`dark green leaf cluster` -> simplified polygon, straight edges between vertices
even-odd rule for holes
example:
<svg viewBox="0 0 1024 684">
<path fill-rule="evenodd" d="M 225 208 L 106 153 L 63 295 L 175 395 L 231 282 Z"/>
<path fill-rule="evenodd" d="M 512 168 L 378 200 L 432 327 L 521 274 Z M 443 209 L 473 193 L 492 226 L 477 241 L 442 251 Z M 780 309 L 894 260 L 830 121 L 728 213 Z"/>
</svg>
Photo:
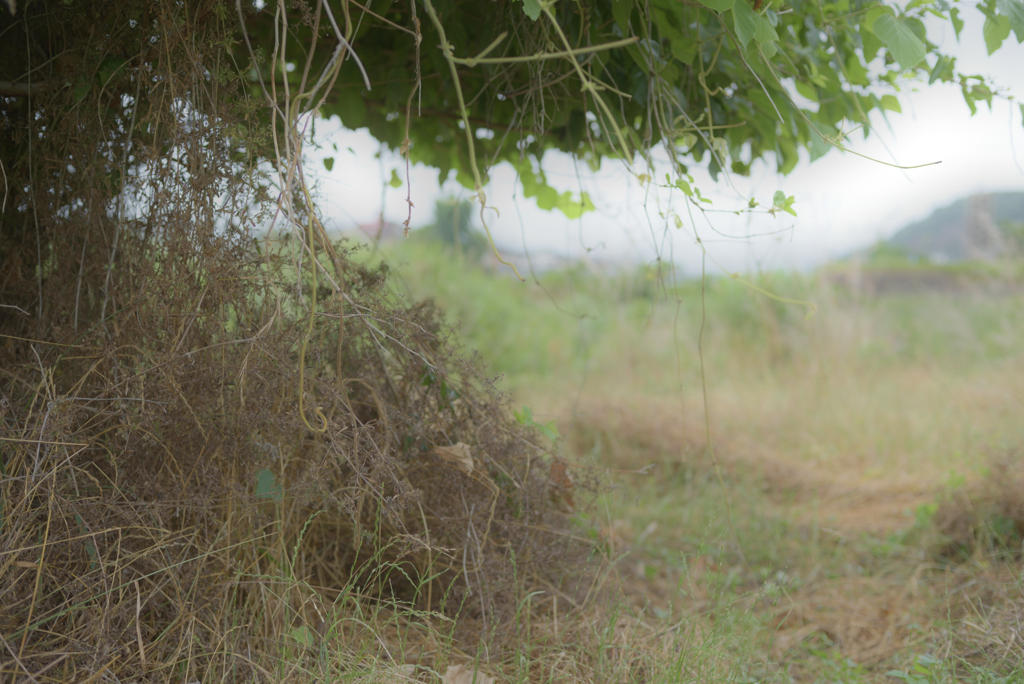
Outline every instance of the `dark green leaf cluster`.
<svg viewBox="0 0 1024 684">
<path fill-rule="evenodd" d="M 715 177 L 724 169 L 745 175 L 756 158 L 774 157 L 781 173 L 792 171 L 803 148 L 816 160 L 855 127 L 869 133 L 871 111 L 900 111 L 900 83 L 907 79 L 958 82 L 971 109 L 979 99 L 990 103 L 995 90 L 980 77 L 959 74 L 954 59 L 940 53 L 928 37 L 923 19 L 930 16 L 951 22 L 958 34 L 963 25 L 957 6 L 945 0 L 913 0 L 903 8 L 875 0 L 806 1 L 760 0 L 627 0 L 434 0 L 433 5 L 450 45 L 467 110 L 461 113 L 451 68 L 441 48 L 439 33 L 428 18 L 428 0 L 402 0 L 377 6 L 345 0 L 346 31 L 372 86 L 368 91 L 354 59 L 347 60 L 321 114 L 339 117 L 346 128 L 365 128 L 381 142 L 439 170 L 444 179 L 453 169 L 464 186 L 475 186 L 469 160 L 474 156 L 481 170 L 503 160 L 518 167 L 526 190 L 545 206 L 575 213 L 589 208 L 590 198 L 557 195 L 537 169 L 537 161 L 551 148 L 573 154 L 597 168 L 605 157 L 633 159 L 662 144 L 681 174 L 689 163 L 705 163 Z M 992 51 L 1012 32 L 1024 39 L 1024 0 L 987 0 L 978 7 L 986 15 L 985 34 Z M 273 47 L 273 11 L 251 12 L 246 26 L 256 45 Z M 321 22 L 319 47 L 311 54 L 291 56 L 310 60 L 313 74 L 326 65 L 337 42 Z M 315 22 L 294 20 L 288 25 L 298 41 L 310 45 Z M 286 73 L 263 62 L 263 75 L 298 84 L 303 64 Z M 472 151 L 464 126 L 471 127 Z"/>
</svg>

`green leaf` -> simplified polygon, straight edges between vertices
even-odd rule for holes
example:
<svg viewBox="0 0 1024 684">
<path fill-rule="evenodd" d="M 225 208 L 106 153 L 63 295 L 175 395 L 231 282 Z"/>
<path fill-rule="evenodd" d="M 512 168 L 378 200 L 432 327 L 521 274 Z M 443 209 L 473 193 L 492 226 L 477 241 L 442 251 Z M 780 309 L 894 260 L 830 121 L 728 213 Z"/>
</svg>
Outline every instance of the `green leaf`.
<svg viewBox="0 0 1024 684">
<path fill-rule="evenodd" d="M 595 210 L 595 206 L 587 193 L 583 192 L 579 198 L 575 198 L 571 192 L 560 193 L 548 184 L 542 172 L 535 174 L 531 161 L 527 158 L 519 167 L 519 175 L 523 188 L 525 198 L 535 197 L 539 209 L 548 211 L 552 209 L 557 209 L 570 218 L 577 218 L 584 213 Z"/>
<path fill-rule="evenodd" d="M 919 19 L 915 17 L 905 17 L 899 20 L 913 32 L 916 37 L 924 43 L 927 39 L 927 30 L 923 22 Z"/>
<path fill-rule="evenodd" d="M 570 219 L 574 219 L 578 218 L 587 212 L 595 210 L 595 206 L 586 192 L 581 193 L 580 199 L 575 199 L 571 192 L 564 192 L 559 197 L 556 203 L 555 207 Z"/>
<path fill-rule="evenodd" d="M 680 179 L 675 182 L 675 186 L 681 190 L 687 197 L 693 197 L 694 193 L 689 183 L 686 180 Z"/>
<path fill-rule="evenodd" d="M 642 52 L 638 46 L 639 43 L 635 43 L 626 47 L 626 51 L 629 55 L 636 66 L 645 71 L 648 69 L 648 62 L 643 51 Z M 637 92 L 635 83 L 632 95 L 636 101 L 641 102 L 646 101 L 646 95 L 640 96 Z M 647 84 L 645 81 L 640 87 L 646 92 Z"/>
<path fill-rule="evenodd" d="M 898 113 L 902 112 L 901 106 L 896 96 L 890 94 L 886 94 L 881 97 L 880 101 L 882 109 L 893 111 Z"/>
<path fill-rule="evenodd" d="M 908 12 L 917 7 L 928 5 L 933 3 L 938 0 L 913 0 L 906 6 L 905 11 Z"/>
<path fill-rule="evenodd" d="M 966 82 L 961 84 L 963 97 L 971 112 L 972 117 L 977 113 L 977 108 L 974 95 L 971 91 Z"/>
<path fill-rule="evenodd" d="M 124 66 L 128 64 L 127 60 L 108 55 L 101 63 L 98 70 L 98 74 L 101 85 L 106 86 L 116 73 L 121 70 Z"/>
<path fill-rule="evenodd" d="M 328 157 L 323 159 L 323 163 L 327 171 L 332 171 L 334 165 L 334 161 L 335 161 L 334 157 Z"/>
<path fill-rule="evenodd" d="M 633 9 L 633 0 L 612 0 L 612 13 L 616 23 L 618 24 L 624 35 L 629 33 L 630 20 Z"/>
<path fill-rule="evenodd" d="M 548 211 L 556 207 L 559 201 L 559 194 L 554 188 L 549 185 L 546 184 L 537 186 L 536 199 L 538 207 L 543 210 Z"/>
<path fill-rule="evenodd" d="M 551 421 L 546 424 L 540 424 L 536 426 L 550 441 L 555 442 L 559 440 L 561 436 L 555 425 L 555 421 Z"/>
<path fill-rule="evenodd" d="M 989 86 L 983 82 L 982 82 L 969 86 L 970 96 L 973 101 L 983 101 L 989 106 L 990 110 L 992 106 L 993 92 Z"/>
<path fill-rule="evenodd" d="M 1003 42 L 1009 35 L 1011 27 L 1008 17 L 1000 15 L 993 17 L 987 17 L 983 26 L 983 34 L 988 54 L 991 55 L 1000 48 Z"/>
<path fill-rule="evenodd" d="M 290 629 L 290 636 L 301 645 L 309 647 L 316 647 L 316 640 L 315 633 L 307 626 L 299 626 Z"/>
<path fill-rule="evenodd" d="M 276 481 L 274 473 L 268 469 L 264 468 L 259 471 L 257 475 L 257 481 L 255 495 L 258 498 L 272 499 L 279 502 L 282 498 L 282 488 Z"/>
<path fill-rule="evenodd" d="M 514 416 L 520 425 L 538 430 L 553 442 L 557 441 L 562 437 L 557 429 L 555 421 L 551 421 L 545 424 L 537 423 L 532 415 L 532 410 L 529 406 L 524 405 L 521 411 L 513 411 Z"/>
<path fill-rule="evenodd" d="M 360 92 L 349 91 L 343 96 L 337 99 L 337 107 L 329 110 L 327 114 L 337 114 L 345 127 L 351 130 L 355 130 L 363 126 L 366 118 L 366 108 L 364 100 Z"/>
<path fill-rule="evenodd" d="M 822 136 L 826 136 L 832 139 L 836 139 L 840 136 L 838 131 L 834 126 L 819 122 L 814 125 L 818 132 L 811 132 L 809 145 L 810 161 L 815 161 L 825 155 L 833 149 L 833 145 L 829 144 Z"/>
<path fill-rule="evenodd" d="M 398 188 L 402 186 L 402 182 L 401 178 L 397 174 L 396 170 L 392 169 L 391 172 L 391 176 L 388 185 L 393 188 Z"/>
<path fill-rule="evenodd" d="M 869 63 L 874 60 L 877 55 L 879 49 L 882 47 L 882 43 L 874 33 L 862 25 L 859 31 L 862 43 L 862 47 L 864 55 L 865 63 Z"/>
<path fill-rule="evenodd" d="M 755 41 L 760 45 L 766 48 L 772 43 L 778 41 L 778 35 L 775 29 L 771 25 L 769 21 L 759 15 L 755 15 L 758 21 L 758 26 L 754 36 Z"/>
<path fill-rule="evenodd" d="M 728 144 L 725 138 L 717 137 L 712 139 L 712 147 L 718 157 L 724 160 L 728 155 Z"/>
<path fill-rule="evenodd" d="M 861 38 L 865 61 L 866 63 L 870 63 L 876 56 L 878 51 L 881 47 L 882 43 L 874 32 L 873 26 L 877 19 L 882 16 L 887 14 L 891 16 L 895 15 L 894 10 L 890 7 L 880 4 L 867 11 L 863 16 L 859 24 L 859 33 Z"/>
<path fill-rule="evenodd" d="M 723 13 L 734 7 L 735 0 L 698 0 L 701 4 L 710 9 Z"/>
<path fill-rule="evenodd" d="M 691 66 L 697 53 L 698 45 L 695 40 L 682 38 L 673 38 L 670 44 L 672 55 L 681 62 Z"/>
<path fill-rule="evenodd" d="M 926 49 L 922 41 L 917 37 L 912 29 L 903 22 L 888 14 L 885 14 L 877 18 L 873 26 L 873 31 L 889 50 L 893 57 L 903 69 L 910 69 L 918 65 L 925 57 Z"/>
<path fill-rule="evenodd" d="M 815 102 L 819 101 L 819 97 L 817 89 L 813 85 L 800 81 L 796 81 L 795 86 L 798 93 L 799 94 L 804 97 Z"/>
<path fill-rule="evenodd" d="M 793 216 L 797 216 L 796 212 L 792 208 L 792 206 L 795 202 L 795 196 L 787 196 L 781 191 L 776 191 L 773 196 L 773 203 L 772 212 L 780 210 L 790 214 Z"/>
<path fill-rule="evenodd" d="M 541 6 L 539 0 L 523 0 L 523 6 L 524 12 L 531 20 L 536 21 L 539 17 L 541 13 Z"/>
<path fill-rule="evenodd" d="M 866 86 L 870 85 L 867 69 L 861 62 L 859 57 L 855 52 L 851 52 L 848 56 L 845 66 L 847 75 L 850 83 L 856 85 Z"/>
<path fill-rule="evenodd" d="M 780 138 L 777 142 L 778 146 L 777 151 L 777 164 L 779 172 L 783 175 L 788 175 L 795 167 L 799 160 L 799 154 L 796 145 L 792 139 L 784 138 Z"/>
<path fill-rule="evenodd" d="M 930 73 L 928 81 L 929 85 L 940 79 L 946 81 L 952 80 L 953 76 L 953 67 L 956 59 L 948 56 L 941 56 L 936 61 L 935 65 Z"/>
<path fill-rule="evenodd" d="M 879 4 L 866 12 L 863 17 L 859 26 L 863 29 L 874 31 L 874 25 L 878 18 L 884 15 L 895 17 L 895 11 L 890 7 L 883 4 Z"/>
<path fill-rule="evenodd" d="M 80 102 L 87 96 L 91 89 L 91 83 L 87 82 L 80 82 L 75 88 L 73 92 L 73 97 L 76 103 Z"/>
<path fill-rule="evenodd" d="M 734 26 L 737 37 L 740 43 L 743 47 L 747 46 L 759 27 L 758 22 L 759 17 L 754 13 L 750 5 L 746 1 L 741 1 L 733 5 Z"/>
<path fill-rule="evenodd" d="M 950 19 L 954 29 L 958 41 L 964 24 L 963 20 L 959 16 L 959 9 L 955 7 L 950 10 Z"/>
<path fill-rule="evenodd" d="M 1010 25 L 1016 36 L 1019 44 L 1024 42 L 1024 0 L 997 0 L 997 8 L 1000 13 L 1008 18 Z"/>
</svg>

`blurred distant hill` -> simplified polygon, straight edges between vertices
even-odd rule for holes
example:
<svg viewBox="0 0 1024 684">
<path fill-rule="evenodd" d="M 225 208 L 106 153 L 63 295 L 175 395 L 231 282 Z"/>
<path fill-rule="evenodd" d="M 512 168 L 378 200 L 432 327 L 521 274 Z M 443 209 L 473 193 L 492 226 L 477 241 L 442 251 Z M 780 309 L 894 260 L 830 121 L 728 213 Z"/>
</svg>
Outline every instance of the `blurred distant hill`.
<svg viewBox="0 0 1024 684">
<path fill-rule="evenodd" d="M 821 272 L 825 279 L 858 295 L 869 296 L 912 292 L 1005 294 L 1024 291 L 1024 225 L 1024 191 L 973 195 L 936 210 L 925 219 L 904 227 L 889 239 L 826 266 Z"/>
<path fill-rule="evenodd" d="M 1005 192 L 970 196 L 936 210 L 926 219 L 906 226 L 884 243 L 885 247 L 901 251 L 908 256 L 939 263 L 973 260 L 990 260 L 1005 256 L 1019 250 L 1024 232 L 1024 192 Z"/>
</svg>

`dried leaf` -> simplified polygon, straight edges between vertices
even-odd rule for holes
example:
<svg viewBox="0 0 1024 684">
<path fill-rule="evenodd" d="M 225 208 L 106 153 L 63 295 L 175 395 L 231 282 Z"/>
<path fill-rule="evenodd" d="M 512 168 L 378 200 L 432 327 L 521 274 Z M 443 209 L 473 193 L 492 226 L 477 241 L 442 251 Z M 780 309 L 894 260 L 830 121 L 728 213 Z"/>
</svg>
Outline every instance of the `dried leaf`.
<svg viewBox="0 0 1024 684">
<path fill-rule="evenodd" d="M 549 475 L 554 488 L 551 493 L 551 496 L 554 501 L 563 512 L 571 512 L 575 510 L 575 504 L 572 492 L 574 484 L 566 465 L 561 459 L 555 458 L 552 462 Z"/>
<path fill-rule="evenodd" d="M 466 474 L 471 474 L 474 468 L 474 464 L 469 445 L 459 442 L 452 446 L 446 447 L 436 447 L 432 453 L 438 456 L 447 462 L 451 463 Z"/>
<path fill-rule="evenodd" d="M 495 684 L 495 678 L 487 676 L 481 672 L 467 668 L 465 665 L 459 665 L 449 666 L 442 681 L 445 684 Z"/>
</svg>

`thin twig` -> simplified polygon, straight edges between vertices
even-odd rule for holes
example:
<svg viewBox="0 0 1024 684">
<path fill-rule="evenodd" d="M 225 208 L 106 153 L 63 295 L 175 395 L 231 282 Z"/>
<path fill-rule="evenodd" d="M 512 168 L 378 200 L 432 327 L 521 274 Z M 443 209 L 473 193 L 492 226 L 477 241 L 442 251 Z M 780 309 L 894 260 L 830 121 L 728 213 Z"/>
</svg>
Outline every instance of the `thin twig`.
<svg viewBox="0 0 1024 684">
<path fill-rule="evenodd" d="M 471 58 L 452 58 L 455 63 L 471 67 L 481 64 L 513 64 L 569 57 L 625 47 L 635 44 L 640 38 L 636 36 L 631 37 L 608 43 L 592 46 L 555 52 L 541 53 L 523 56 L 503 58 L 488 58 L 480 56 Z M 491 48 L 487 48 L 481 55 L 486 54 Z"/>
</svg>

